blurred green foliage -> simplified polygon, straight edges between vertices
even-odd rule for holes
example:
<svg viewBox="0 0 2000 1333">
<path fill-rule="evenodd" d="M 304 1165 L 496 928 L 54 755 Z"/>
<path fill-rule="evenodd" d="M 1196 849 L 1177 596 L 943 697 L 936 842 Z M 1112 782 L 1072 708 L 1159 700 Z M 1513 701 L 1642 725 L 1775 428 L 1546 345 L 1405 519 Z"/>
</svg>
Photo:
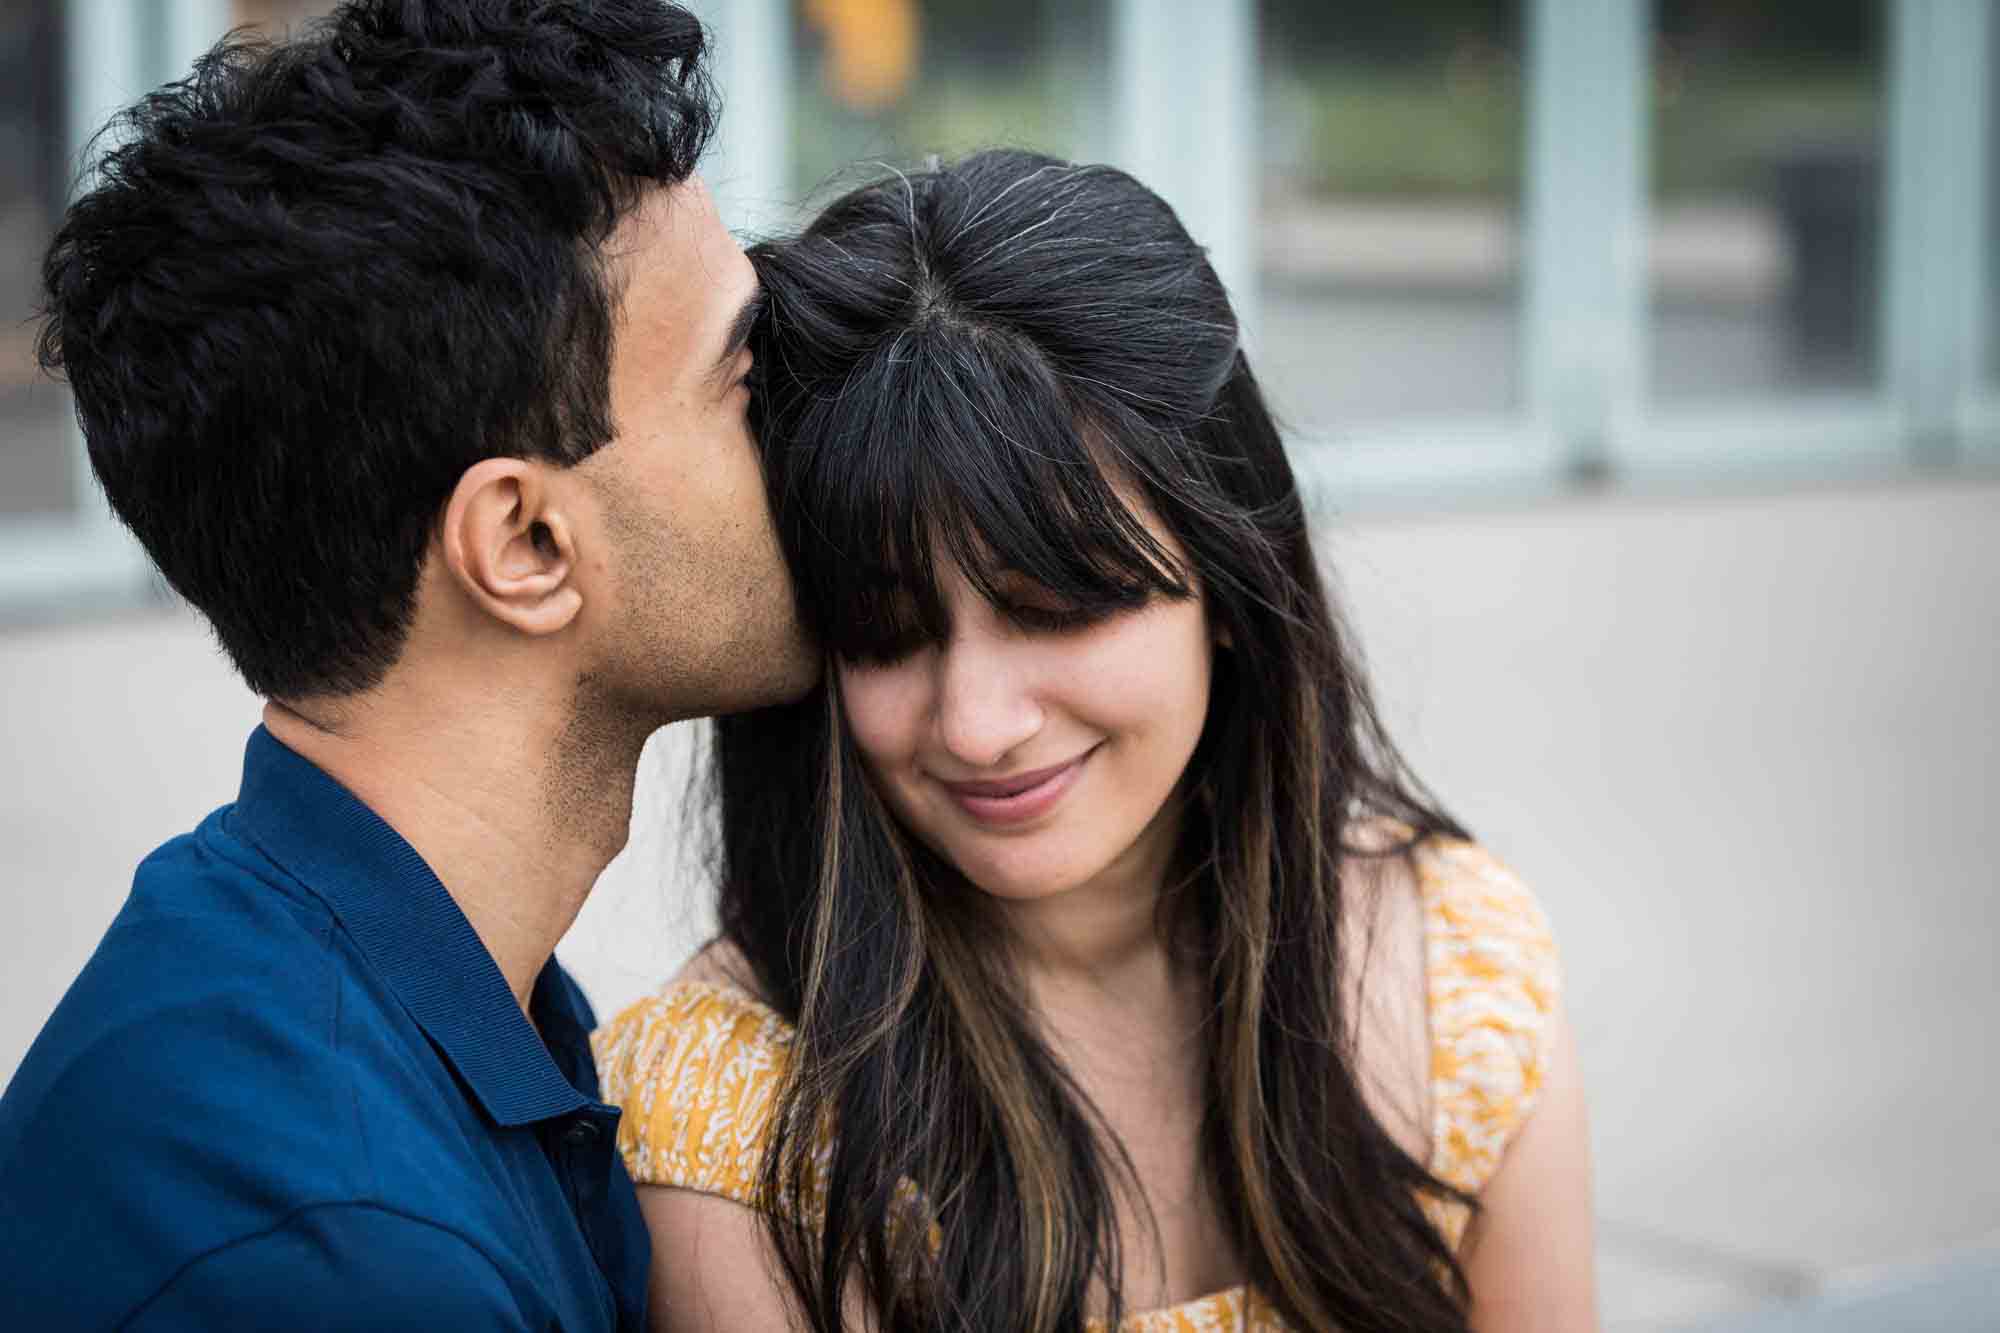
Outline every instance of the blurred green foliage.
<svg viewBox="0 0 2000 1333">
<path fill-rule="evenodd" d="M 1073 82 L 1060 76 L 1053 63 L 1043 62 L 996 77 L 987 70 L 927 71 L 903 101 L 887 113 L 868 116 L 848 110 L 816 88 L 802 89 L 792 106 L 795 183 L 803 192 L 815 195 L 859 175 L 868 179 L 880 173 L 879 163 L 906 165 L 933 151 L 948 159 L 983 146 L 1001 144 L 1032 147 L 1066 156 L 1080 152 L 1079 111 L 1065 91 Z"/>
<path fill-rule="evenodd" d="M 1478 76 L 1452 74 L 1447 67 L 1363 68 L 1334 66 L 1293 74 L 1266 89 L 1267 166 L 1301 192 L 1415 196 L 1514 194 L 1522 171 L 1525 126 L 1522 81 L 1512 67 Z M 1828 64 L 1771 68 L 1736 65 L 1675 75 L 1656 73 L 1651 120 L 1653 188 L 1661 198 L 1754 192 L 1766 185 L 1772 165 L 1800 151 L 1839 150 L 1869 157 L 1878 149 L 1882 111 L 1880 70 L 1873 64 Z"/>
<path fill-rule="evenodd" d="M 1878 153 L 1883 111 L 1880 72 L 1873 64 L 1831 64 L 1763 69 L 1738 66 L 1692 76 L 1679 86 L 1668 85 L 1664 75 L 1655 82 L 1652 154 L 1655 192 L 1662 198 L 1753 193 L 1767 187 L 1774 166 L 1799 154 L 1830 152 L 1867 159 Z"/>
<path fill-rule="evenodd" d="M 840 104 L 822 80 L 820 40 L 804 22 L 795 26 L 796 89 L 792 104 L 794 183 L 803 194 L 819 200 L 851 181 L 878 176 L 881 164 L 908 165 L 933 152 L 948 158 L 992 144 L 1030 147 L 1062 156 L 1084 156 L 1100 151 L 1098 127 L 1105 110 L 1104 55 L 1109 7 L 1084 0 L 1016 0 L 1001 6 L 986 0 L 923 0 L 919 7 L 921 55 L 916 78 L 901 101 L 887 110 L 863 114 Z"/>
<path fill-rule="evenodd" d="M 1263 0 L 1266 169 L 1298 192 L 1372 195 L 1513 196 L 1519 189 L 1525 133 L 1526 6 L 1507 0 L 1426 0 L 1393 6 L 1329 5 L 1320 0 Z M 1884 0 L 1656 0 L 1649 97 L 1653 189 L 1662 198 L 1754 192 L 1767 186 L 1775 164 L 1802 152 L 1875 153 L 1881 114 Z"/>
<path fill-rule="evenodd" d="M 1289 178 L 1290 187 L 1303 192 L 1391 195 L 1512 194 L 1519 175 L 1523 148 L 1520 80 L 1510 69 L 1478 77 L 1452 78 L 1444 67 L 1362 67 L 1335 65 L 1288 73 L 1266 85 L 1266 171 Z"/>
<path fill-rule="evenodd" d="M 1416 0 L 1395 5 L 1336 5 L 1324 0 L 1261 0 L 1262 163 L 1269 178 L 1306 194 L 1511 198 L 1518 194 L 1524 156 L 1527 7 L 1519 0 Z M 1801 150 L 1875 153 L 1882 123 L 1883 0 L 1656 0 L 1650 88 L 1653 189 L 1660 198 L 1753 192 L 1764 188 L 1776 163 Z M 907 163 L 933 151 L 949 156 L 990 143 L 1020 144 L 1070 156 L 1101 149 L 1106 5 L 1062 0 L 923 0 L 923 56 L 919 76 L 898 106 L 871 116 L 845 110 L 820 88 L 813 38 L 801 29 L 794 133 L 798 188 L 817 194 L 857 160 Z"/>
</svg>

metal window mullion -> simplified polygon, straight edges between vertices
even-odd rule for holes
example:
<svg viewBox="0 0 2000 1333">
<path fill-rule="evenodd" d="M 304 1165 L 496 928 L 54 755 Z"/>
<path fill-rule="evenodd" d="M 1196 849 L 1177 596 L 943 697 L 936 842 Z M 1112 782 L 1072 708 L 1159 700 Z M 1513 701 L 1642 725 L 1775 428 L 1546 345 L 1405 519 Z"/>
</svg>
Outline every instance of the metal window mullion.
<svg viewBox="0 0 2000 1333">
<path fill-rule="evenodd" d="M 64 16 L 65 140 L 75 191 L 89 188 L 83 168 L 95 136 L 119 108 L 130 103 L 149 88 L 144 76 L 142 0 L 70 0 Z M 75 499 L 74 539 L 82 543 L 108 540 L 114 524 L 92 474 L 82 433 L 72 414 L 65 423 Z"/>
<path fill-rule="evenodd" d="M 712 69 L 722 95 L 723 110 L 714 145 L 702 171 L 715 193 L 725 223 L 736 233 L 761 236 L 791 227 L 797 220 L 792 193 L 792 0 L 706 0 L 696 6 L 709 25 L 714 40 Z"/>
<path fill-rule="evenodd" d="M 0 524 L 0 616 L 55 614 L 79 605 L 113 605 L 130 600 L 147 586 L 143 554 L 112 518 L 92 475 L 82 434 L 71 416 L 64 425 L 77 505 L 70 514 L 21 516 Z M 68 0 L 63 16 L 61 133 L 72 189 L 88 188 L 82 169 L 94 137 L 116 111 L 152 87 L 144 37 L 150 0 Z"/>
<path fill-rule="evenodd" d="M 1573 466 L 1588 466 L 1613 459 L 1643 403 L 1648 130 L 1649 6 L 1644 0 L 1531 0 L 1528 10 L 1528 86 L 1523 244 L 1522 379 L 1528 415 L 1553 433 Z"/>
<path fill-rule="evenodd" d="M 163 41 L 152 57 L 152 67 L 141 71 L 150 87 L 181 78 L 191 72 L 195 61 L 231 28 L 233 15 L 230 0 L 166 0 L 161 27 Z"/>
<path fill-rule="evenodd" d="M 1976 48 L 1979 66 L 1965 115 L 1971 118 L 1976 146 L 1969 149 L 1971 160 L 1965 163 L 1964 187 L 1972 201 L 1965 214 L 1970 231 L 1967 269 L 1960 290 L 1964 302 L 1960 322 L 1964 359 L 1957 414 L 1958 437 L 1961 457 L 1991 465 L 2000 464 L 2000 317 L 2000 257 L 1994 242 L 2000 235 L 2000 164 L 1994 161 L 2000 145 L 2000 77 L 2000 16 L 1994 3 L 1975 3 L 1962 38 L 1968 48 Z"/>
<path fill-rule="evenodd" d="M 2000 150 L 1996 122 L 2000 117 L 2000 21 L 1993 0 L 1975 0 L 1963 39 L 1967 50 L 1976 52 L 1977 65 L 1966 111 L 1973 127 L 1962 181 L 1971 201 L 1964 214 L 1969 228 L 1967 267 L 1960 289 L 1962 301 L 1960 324 L 1962 371 L 1958 396 L 1957 424 L 1961 453 L 1968 458 L 2000 463 L 2000 383 L 1995 382 L 2000 353 L 2000 260 L 1993 241 L 2000 236 L 2000 168 L 1993 159 Z"/>
<path fill-rule="evenodd" d="M 227 0 L 69 0 L 66 21 L 67 139 L 79 189 L 88 187 L 80 169 L 94 137 L 115 113 L 161 85 L 188 76 L 197 58 L 228 30 L 232 11 Z M 94 549 L 80 561 L 83 568 L 100 572 L 115 571 L 124 559 L 137 567 L 144 559 L 113 518 L 95 481 L 81 431 L 72 415 L 67 422 L 79 535 Z"/>
<path fill-rule="evenodd" d="M 66 116 L 66 134 L 74 162 L 111 114 L 147 90 L 142 49 L 142 0 L 68 0 L 64 13 Z"/>
<path fill-rule="evenodd" d="M 1254 0 L 1111 0 L 1112 160 L 1158 192 L 1173 206 L 1194 239 L 1208 248 L 1210 261 L 1227 288 L 1248 342 L 1256 337 L 1256 73 Z"/>
<path fill-rule="evenodd" d="M 1889 15 L 1888 142 L 1884 234 L 1884 369 L 1887 386 L 1912 446 L 1933 450 L 1948 446 L 1960 429 L 1963 408 L 1978 390 L 1987 274 L 1982 246 L 1988 129 L 1986 109 L 1991 0 L 1891 0 Z"/>
</svg>

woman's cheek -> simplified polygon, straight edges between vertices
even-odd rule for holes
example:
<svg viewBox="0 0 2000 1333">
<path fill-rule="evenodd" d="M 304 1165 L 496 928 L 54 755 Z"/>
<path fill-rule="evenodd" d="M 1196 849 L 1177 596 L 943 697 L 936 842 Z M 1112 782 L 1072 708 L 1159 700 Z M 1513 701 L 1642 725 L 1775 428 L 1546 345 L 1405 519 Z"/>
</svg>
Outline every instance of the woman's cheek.
<svg viewBox="0 0 2000 1333">
<path fill-rule="evenodd" d="M 907 738 L 914 734 L 921 705 L 919 680 L 906 663 L 885 666 L 843 664 L 838 668 L 842 707 L 857 744 L 866 759 L 877 765 L 888 764 L 908 748 Z"/>
<path fill-rule="evenodd" d="M 1205 708 L 1211 653 L 1204 619 L 1197 603 L 1160 603 L 1124 620 L 1112 622 L 1066 669 L 1068 679 L 1088 681 L 1093 700 L 1113 711 L 1153 718 L 1164 707 L 1177 706 L 1196 697 Z"/>
</svg>

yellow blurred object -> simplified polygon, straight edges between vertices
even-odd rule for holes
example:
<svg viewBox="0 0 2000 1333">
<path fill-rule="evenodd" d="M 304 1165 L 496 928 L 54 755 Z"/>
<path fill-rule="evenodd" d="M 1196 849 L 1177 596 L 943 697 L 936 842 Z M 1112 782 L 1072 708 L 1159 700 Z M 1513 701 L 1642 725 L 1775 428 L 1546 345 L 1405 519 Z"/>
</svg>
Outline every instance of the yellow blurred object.
<svg viewBox="0 0 2000 1333">
<path fill-rule="evenodd" d="M 826 46 L 824 77 L 829 93 L 844 105 L 859 111 L 879 111 L 902 99 L 915 74 L 920 36 L 917 0 L 804 0 L 804 18 L 823 36 Z"/>
</svg>

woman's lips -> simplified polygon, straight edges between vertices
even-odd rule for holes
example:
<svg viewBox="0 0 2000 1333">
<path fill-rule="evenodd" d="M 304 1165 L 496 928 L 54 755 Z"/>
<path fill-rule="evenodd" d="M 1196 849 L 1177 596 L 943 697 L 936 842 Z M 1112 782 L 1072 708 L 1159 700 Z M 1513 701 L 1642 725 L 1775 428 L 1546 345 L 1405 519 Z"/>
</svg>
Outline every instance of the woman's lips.
<svg viewBox="0 0 2000 1333">
<path fill-rule="evenodd" d="M 1004 779 L 940 783 L 962 810 L 979 822 L 994 825 L 1020 824 L 1038 817 L 1054 807 L 1073 785 L 1083 766 L 1095 751 L 1094 747 L 1066 763 L 1018 774 Z"/>
</svg>

